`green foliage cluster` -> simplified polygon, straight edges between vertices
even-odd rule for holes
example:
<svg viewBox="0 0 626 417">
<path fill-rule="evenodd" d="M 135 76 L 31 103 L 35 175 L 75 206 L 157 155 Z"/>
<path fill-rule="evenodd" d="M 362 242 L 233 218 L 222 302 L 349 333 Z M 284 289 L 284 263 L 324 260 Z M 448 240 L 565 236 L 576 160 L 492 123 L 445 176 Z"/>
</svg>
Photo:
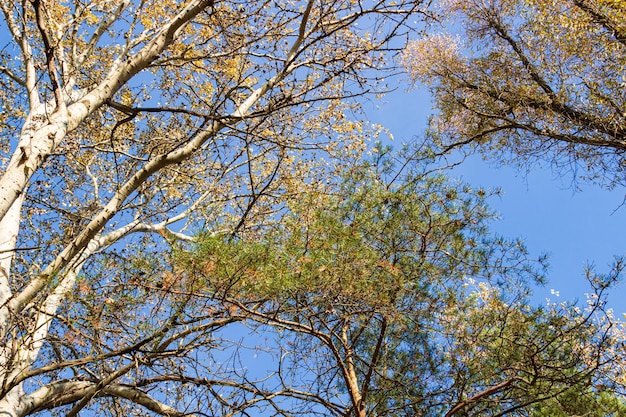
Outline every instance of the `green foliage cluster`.
<svg viewBox="0 0 626 417">
<path fill-rule="evenodd" d="M 601 398 L 608 410 L 622 410 L 620 400 L 598 390 L 598 372 L 613 360 L 606 352 L 615 340 L 596 320 L 601 311 L 601 302 L 592 303 L 583 311 L 571 304 L 551 304 L 541 308 L 528 306 L 529 284 L 543 281 L 543 262 L 530 259 L 522 243 L 490 235 L 487 226 L 493 215 L 486 203 L 487 193 L 441 177 L 413 170 L 400 180 L 388 178 L 371 164 L 362 164 L 351 170 L 334 190 L 326 194 L 312 193 L 291 205 L 283 219 L 253 239 L 234 236 L 201 234 L 193 247 L 178 246 L 174 256 L 179 274 L 201 285 L 194 290 L 228 301 L 249 313 L 247 320 L 275 328 L 280 336 L 275 343 L 294 357 L 290 363 L 295 371 L 309 362 L 317 381 L 306 388 L 329 401 L 341 392 L 350 394 L 353 410 L 364 410 L 373 415 L 482 415 L 547 415 L 578 407 L 576 401 L 591 409 Z"/>
<path fill-rule="evenodd" d="M 626 404 L 623 399 L 607 392 L 588 392 L 582 395 L 578 389 L 580 387 L 573 387 L 559 397 L 545 402 L 540 403 L 534 406 L 530 415 L 533 417 L 564 417 L 577 416 L 600 417 L 622 417 L 626 416 Z"/>
<path fill-rule="evenodd" d="M 321 300 L 344 299 L 379 307 L 391 305 L 408 294 L 418 292 L 442 282 L 462 281 L 466 277 L 487 273 L 483 278 L 489 278 L 490 272 L 483 270 L 491 256 L 504 251 L 505 241 L 496 240 L 485 246 L 485 223 L 492 215 L 484 201 L 486 192 L 449 182 L 443 177 L 415 177 L 398 186 L 385 185 L 366 165 L 355 168 L 355 174 L 333 192 L 308 194 L 289 207 L 289 212 L 276 226 L 265 231 L 260 241 L 250 242 L 236 237 L 219 235 L 201 235 L 193 251 L 180 251 L 176 257 L 190 273 L 204 276 L 206 284 L 213 291 L 260 299 L 292 297 L 304 294 Z"/>
</svg>

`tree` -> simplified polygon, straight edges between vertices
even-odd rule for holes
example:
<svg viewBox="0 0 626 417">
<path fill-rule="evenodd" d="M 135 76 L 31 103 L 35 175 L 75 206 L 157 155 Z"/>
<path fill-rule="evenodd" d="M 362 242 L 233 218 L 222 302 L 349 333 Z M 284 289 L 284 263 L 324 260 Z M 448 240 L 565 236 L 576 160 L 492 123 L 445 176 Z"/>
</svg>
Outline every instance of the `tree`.
<svg viewBox="0 0 626 417">
<path fill-rule="evenodd" d="M 362 147 L 362 137 L 381 131 L 356 118 L 359 95 L 384 91 L 385 52 L 402 47 L 401 36 L 411 29 L 405 23 L 421 11 L 421 1 L 363 2 L 353 0 L 265 2 L 199 0 L 133 1 L 127 0 L 77 1 L 45 0 L 21 1 L 2 1 L 4 45 L 0 54 L 1 144 L 0 213 L 0 409 L 6 416 L 22 416 L 46 410 L 62 410 L 72 417 L 88 406 L 111 415 L 132 415 L 137 405 L 160 415 L 185 415 L 193 395 L 164 369 L 183 369 L 189 351 L 209 353 L 215 330 L 244 316 L 192 299 L 178 289 L 166 269 L 151 269 L 147 277 L 143 264 L 152 258 L 164 268 L 159 250 L 166 241 L 193 238 L 185 232 L 202 227 L 214 233 L 253 234 L 256 228 L 280 218 L 282 204 L 301 190 L 318 188 Z M 154 382 L 164 389 L 160 395 L 143 390 Z M 237 384 L 215 369 L 221 378 L 215 385 Z M 142 376 L 147 368 L 154 371 L 148 379 Z M 198 376 L 197 384 L 212 385 Z"/>
<path fill-rule="evenodd" d="M 606 393 L 602 393 L 591 399 L 587 396 L 581 396 L 575 389 L 565 395 L 565 401 L 558 399 L 554 401 L 546 402 L 538 404 L 535 408 L 532 415 L 537 417 L 544 416 L 564 417 L 574 415 L 586 415 L 592 417 L 601 417 L 610 416 L 621 417 L 626 415 L 626 406 L 621 398 L 616 397 Z"/>
<path fill-rule="evenodd" d="M 299 393 L 289 404 L 291 413 L 299 415 L 375 416 L 473 416 L 548 415 L 594 409 L 602 402 L 606 414 L 623 410 L 622 400 L 614 395 L 616 386 L 605 374 L 620 360 L 619 335 L 610 328 L 616 323 L 603 305 L 604 292 L 617 275 L 590 277 L 595 291 L 584 311 L 569 303 L 551 303 L 543 307 L 531 307 L 528 302 L 529 283 L 542 279 L 542 264 L 529 260 L 522 244 L 489 235 L 487 225 L 492 214 L 485 204 L 486 193 L 415 169 L 405 178 L 384 179 L 370 166 L 357 166 L 333 195 L 314 193 L 293 204 L 285 220 L 254 242 L 220 236 L 203 236 L 193 246 L 181 245 L 173 258 L 181 276 L 199 284 L 198 295 L 220 299 L 247 315 L 247 323 L 257 322 L 262 334 L 276 334 L 271 349 L 281 346 L 276 374 L 266 382 L 279 385 L 279 392 Z M 623 265 L 617 264 L 613 273 L 618 274 Z"/>
<path fill-rule="evenodd" d="M 558 170 L 571 170 L 575 176 L 587 178 L 609 187 L 624 184 L 624 152 L 626 148 L 626 3 L 621 0 L 573 0 L 561 1 L 475 0 L 467 1 L 445 0 L 440 3 L 440 14 L 451 23 L 450 31 L 425 37 L 411 43 L 404 54 L 404 62 L 414 80 L 429 84 L 439 113 L 432 118 L 431 133 L 446 153 L 453 148 L 476 149 L 505 163 L 512 162 L 523 166 L 533 162 L 547 160 Z"/>
</svg>

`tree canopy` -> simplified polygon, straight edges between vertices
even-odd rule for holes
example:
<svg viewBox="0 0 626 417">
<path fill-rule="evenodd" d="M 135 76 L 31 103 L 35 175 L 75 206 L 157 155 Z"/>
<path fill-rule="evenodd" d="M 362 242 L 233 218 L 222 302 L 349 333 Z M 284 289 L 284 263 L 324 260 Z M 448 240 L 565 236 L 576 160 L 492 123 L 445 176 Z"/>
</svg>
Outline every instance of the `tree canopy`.
<svg viewBox="0 0 626 417">
<path fill-rule="evenodd" d="M 452 148 L 477 149 L 501 162 L 511 162 L 524 166 L 537 161 L 548 161 L 560 172 L 570 171 L 577 177 L 583 177 L 606 186 L 624 185 L 626 136 L 626 3 L 621 0 L 569 0 L 565 1 L 475 0 L 465 1 L 445 0 L 438 3 L 443 26 L 433 25 L 433 33 L 411 43 L 404 56 L 404 61 L 413 79 L 430 85 L 438 113 L 432 119 L 431 134 L 446 152 Z"/>
<path fill-rule="evenodd" d="M 220 236 L 203 236 L 189 249 L 175 252 L 180 274 L 198 286 L 196 291 L 232 304 L 237 311 L 247 313 L 246 323 L 259 326 L 264 334 L 273 334 L 280 349 L 280 366 L 273 377 L 283 393 L 298 393 L 289 410 L 299 415 L 375 416 L 468 416 L 537 415 L 595 408 L 603 395 L 606 415 L 625 408 L 622 402 L 611 395 L 618 386 L 608 375 L 619 360 L 615 347 L 621 336 L 611 328 L 615 321 L 601 300 L 615 276 L 594 276 L 596 291 L 584 309 L 568 303 L 551 303 L 544 307 L 529 306 L 529 285 L 543 278 L 543 263 L 529 259 L 522 243 L 488 234 L 487 226 L 492 214 L 485 204 L 486 191 L 414 171 L 400 181 L 388 182 L 366 164 L 351 172 L 334 194 L 315 193 L 292 205 L 285 221 L 252 242 Z"/>
<path fill-rule="evenodd" d="M 386 77 L 398 72 L 396 57 L 424 20 L 432 20 L 429 2 L 333 0 L 272 1 L 164 0 L 33 0 L 28 2 L 0 1 L 3 18 L 0 62 L 0 240 L 0 413 L 9 417 L 33 415 L 173 416 L 298 415 L 493 415 L 565 412 L 577 401 L 589 410 L 596 403 L 620 411 L 622 328 L 604 304 L 605 293 L 624 267 L 618 259 L 609 275 L 590 274 L 591 295 L 586 306 L 564 303 L 532 308 L 527 302 L 530 284 L 543 280 L 543 258 L 533 262 L 521 242 L 491 235 L 486 191 L 445 179 L 428 148 L 408 145 L 395 155 L 383 145 L 367 146 L 386 134 L 384 127 L 367 122 L 360 105 L 387 90 Z"/>
</svg>

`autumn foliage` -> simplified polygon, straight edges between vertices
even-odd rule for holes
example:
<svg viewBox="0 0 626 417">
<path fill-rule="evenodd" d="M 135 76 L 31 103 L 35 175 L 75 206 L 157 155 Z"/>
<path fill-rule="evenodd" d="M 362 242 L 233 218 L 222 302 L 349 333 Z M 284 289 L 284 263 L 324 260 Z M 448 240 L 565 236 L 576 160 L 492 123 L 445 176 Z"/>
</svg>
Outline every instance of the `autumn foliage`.
<svg viewBox="0 0 626 417">
<path fill-rule="evenodd" d="M 453 149 L 476 149 L 504 163 L 512 162 L 524 166 L 537 161 L 547 161 L 560 172 L 570 172 L 610 187 L 624 183 L 624 152 L 626 148 L 626 16 L 626 3 L 620 0 L 578 0 L 556 1 L 476 0 L 464 1 L 446 0 L 439 2 L 439 11 L 445 23 L 441 26 L 434 26 L 431 34 L 411 43 L 404 54 L 404 62 L 414 80 L 430 85 L 439 112 L 431 122 L 431 137 L 446 151 Z"/>
</svg>

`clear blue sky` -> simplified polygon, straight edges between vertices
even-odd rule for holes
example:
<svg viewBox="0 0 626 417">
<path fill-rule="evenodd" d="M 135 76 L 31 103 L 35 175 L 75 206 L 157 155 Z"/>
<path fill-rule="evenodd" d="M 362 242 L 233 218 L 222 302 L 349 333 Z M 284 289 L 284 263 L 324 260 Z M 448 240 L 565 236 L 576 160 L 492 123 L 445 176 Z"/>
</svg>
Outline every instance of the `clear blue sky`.
<svg viewBox="0 0 626 417">
<path fill-rule="evenodd" d="M 551 293 L 552 288 L 560 293 L 559 300 L 584 300 L 584 295 L 591 290 L 584 276 L 584 269 L 587 264 L 595 264 L 597 272 L 607 272 L 615 255 L 626 255 L 626 206 L 620 208 L 626 194 L 626 189 L 604 190 L 594 184 L 578 183 L 582 191 L 574 191 L 571 186 L 571 177 L 559 177 L 547 167 L 535 167 L 527 174 L 521 173 L 510 167 L 498 167 L 476 156 L 469 159 L 449 174 L 476 186 L 502 189 L 502 198 L 491 198 L 490 204 L 499 214 L 501 219 L 493 224 L 493 231 L 505 236 L 523 238 L 532 255 L 549 252 L 550 267 L 546 287 L 535 289 L 535 298 L 538 302 L 545 302 L 546 297 L 556 300 Z M 407 92 L 405 87 L 400 86 L 398 90 L 386 96 L 376 109 L 366 110 L 371 121 L 383 124 L 392 132 L 396 146 L 411 140 L 423 130 L 428 116 L 433 112 L 426 90 L 415 90 Z M 611 292 L 609 304 L 619 316 L 626 311 L 626 284 L 621 284 Z"/>
</svg>

